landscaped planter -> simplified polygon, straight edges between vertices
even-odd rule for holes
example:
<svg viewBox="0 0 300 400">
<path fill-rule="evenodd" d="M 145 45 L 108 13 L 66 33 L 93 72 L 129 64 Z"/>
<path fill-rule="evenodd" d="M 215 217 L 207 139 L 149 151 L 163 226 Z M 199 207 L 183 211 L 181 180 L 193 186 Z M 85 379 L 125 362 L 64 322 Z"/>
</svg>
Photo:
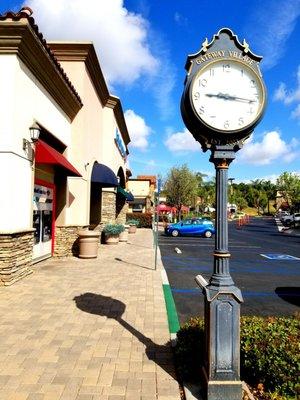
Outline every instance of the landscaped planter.
<svg viewBox="0 0 300 400">
<path fill-rule="evenodd" d="M 112 235 L 106 236 L 105 234 L 105 243 L 109 245 L 115 245 L 119 243 L 119 235 Z"/>
<path fill-rule="evenodd" d="M 123 231 L 124 233 L 125 228 L 123 225 L 119 224 L 108 224 L 104 227 L 103 231 L 105 236 L 105 240 L 106 244 L 111 244 L 109 245 L 118 244 L 119 240 L 119 236 Z"/>
<path fill-rule="evenodd" d="M 129 225 L 128 231 L 130 235 L 131 234 L 136 233 L 137 227 L 136 225 Z"/>
<path fill-rule="evenodd" d="M 137 220 L 135 220 L 131 219 L 133 220 L 128 220 L 127 223 L 129 226 L 128 230 L 129 234 L 137 233 L 136 232 L 137 226 L 139 225 L 139 221 Z"/>
<path fill-rule="evenodd" d="M 119 241 L 122 242 L 127 242 L 128 238 L 128 232 L 129 226 L 126 227 L 125 225 L 125 229 L 124 231 L 120 233 L 119 237 Z"/>
</svg>

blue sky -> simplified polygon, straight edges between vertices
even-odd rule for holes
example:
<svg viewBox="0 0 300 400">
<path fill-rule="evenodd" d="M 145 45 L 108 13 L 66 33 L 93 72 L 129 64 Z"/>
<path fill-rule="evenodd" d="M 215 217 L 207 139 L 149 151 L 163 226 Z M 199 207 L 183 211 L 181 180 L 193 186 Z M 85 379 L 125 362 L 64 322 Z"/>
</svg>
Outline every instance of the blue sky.
<svg viewBox="0 0 300 400">
<path fill-rule="evenodd" d="M 262 70 L 268 93 L 268 105 L 264 119 L 231 165 L 229 174 L 238 181 L 247 181 L 255 179 L 274 179 L 284 171 L 300 173 L 300 51 L 299 45 L 300 33 L 300 0 L 254 0 L 250 1 L 168 0 L 29 0 L 25 3 L 21 1 L 1 0 L 0 13 L 11 9 L 17 12 L 22 5 L 29 5 L 34 11 L 33 17 L 47 40 L 89 40 L 94 42 L 102 68 L 112 94 L 120 96 L 132 142 L 129 147 L 129 165 L 133 175 L 144 174 L 165 175 L 171 167 L 187 163 L 191 170 L 205 173 L 210 177 L 214 175 L 214 169 L 209 160 L 209 152 L 203 153 L 199 145 L 186 130 L 182 121 L 179 107 L 185 75 L 184 66 L 188 55 L 198 51 L 206 37 L 210 40 L 219 29 L 226 26 L 233 30 L 241 41 L 245 38 L 253 52 L 263 56 Z"/>
</svg>

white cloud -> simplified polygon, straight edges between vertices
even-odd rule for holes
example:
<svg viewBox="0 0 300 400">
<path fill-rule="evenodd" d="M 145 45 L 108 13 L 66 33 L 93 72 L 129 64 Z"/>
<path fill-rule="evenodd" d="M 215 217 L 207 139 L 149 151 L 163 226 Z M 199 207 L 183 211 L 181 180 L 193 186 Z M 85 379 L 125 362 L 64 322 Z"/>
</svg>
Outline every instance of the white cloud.
<svg viewBox="0 0 300 400">
<path fill-rule="evenodd" d="M 285 44 L 295 28 L 296 22 L 300 14 L 300 0 L 287 0 L 267 1 L 261 2 L 261 6 L 257 7 L 256 11 L 245 30 L 249 42 L 254 51 L 261 53 L 264 57 L 263 62 L 263 66 L 265 69 L 269 69 L 276 65 L 284 53 L 286 47 Z"/>
<path fill-rule="evenodd" d="M 164 143 L 167 148 L 172 152 L 179 153 L 190 151 L 195 152 L 193 151 L 198 151 L 200 150 L 200 146 L 198 142 L 194 139 L 191 133 L 186 129 L 185 128 L 183 132 L 178 132 L 171 134 L 169 134 L 167 139 L 166 139 Z"/>
<path fill-rule="evenodd" d="M 141 90 L 147 91 L 146 96 L 152 96 L 161 118 L 165 120 L 173 116 L 175 108 L 172 98 L 172 92 L 175 86 L 175 76 L 174 67 L 168 50 L 159 33 L 155 33 L 151 28 L 149 21 L 139 14 L 131 12 L 124 6 L 124 0 L 29 0 L 25 3 L 33 9 L 35 19 L 46 40 L 93 41 L 105 78 L 111 91 L 115 91 L 118 85 L 129 87 L 133 84 L 139 84 Z"/>
<path fill-rule="evenodd" d="M 237 184 L 240 183 L 244 183 L 249 184 L 253 182 L 253 180 L 257 179 L 259 180 L 270 181 L 270 182 L 275 184 L 277 179 L 279 176 L 279 174 L 270 174 L 272 175 L 258 176 L 256 174 L 255 179 L 248 179 L 238 178 L 233 182 Z"/>
<path fill-rule="evenodd" d="M 162 64 L 160 76 L 155 77 L 151 84 L 153 92 L 154 98 L 156 99 L 156 103 L 160 111 L 161 119 L 166 120 L 174 114 L 174 104 L 171 98 L 172 94 L 175 84 L 175 73 L 173 68 L 171 64 L 166 60 L 166 62 Z"/>
<path fill-rule="evenodd" d="M 274 100 L 282 101 L 284 104 L 288 105 L 295 102 L 300 101 L 300 66 L 298 66 L 297 75 L 297 84 L 295 89 L 293 90 L 288 91 L 286 87 L 286 83 L 280 82 L 279 86 L 275 92 L 274 95 Z"/>
<path fill-rule="evenodd" d="M 297 79 L 296 88 L 292 90 L 288 90 L 286 84 L 282 82 L 280 82 L 280 83 L 274 94 L 273 99 L 276 101 L 280 101 L 284 103 L 282 104 L 289 105 L 295 103 L 299 103 L 300 101 L 300 65 L 298 66 L 297 75 Z M 300 120 L 300 104 L 297 104 L 296 108 L 292 111 L 291 116 L 292 118 Z"/>
<path fill-rule="evenodd" d="M 281 137 L 279 131 L 271 131 L 265 133 L 261 141 L 254 142 L 253 136 L 248 140 L 238 154 L 239 161 L 249 164 L 256 165 L 265 165 L 270 164 L 276 160 L 280 160 L 286 162 L 290 162 L 295 159 L 298 154 L 295 150 L 299 143 L 296 139 L 292 139 L 290 143 L 285 142 Z"/>
<path fill-rule="evenodd" d="M 127 126 L 131 140 L 130 147 L 137 148 L 141 150 L 147 149 L 148 145 L 148 137 L 151 132 L 151 128 L 146 125 L 145 121 L 142 117 L 138 115 L 132 110 L 126 110 L 125 114 L 124 114 Z"/>
<path fill-rule="evenodd" d="M 175 12 L 174 17 L 175 22 L 180 26 L 187 26 L 188 22 L 188 19 L 178 12 Z"/>
<path fill-rule="evenodd" d="M 291 114 L 292 118 L 297 119 L 299 119 L 300 121 L 300 104 L 298 104 L 296 108 L 293 110 Z"/>
<path fill-rule="evenodd" d="M 41 31 L 47 40 L 68 40 L 93 41 L 106 79 L 111 84 L 130 84 L 144 75 L 155 75 L 158 71 L 160 62 L 152 53 L 149 46 L 148 37 L 149 24 L 141 15 L 130 12 L 123 6 L 124 0 L 50 0 L 30 0 L 25 4 L 30 6 L 35 11 L 33 15 Z"/>
</svg>

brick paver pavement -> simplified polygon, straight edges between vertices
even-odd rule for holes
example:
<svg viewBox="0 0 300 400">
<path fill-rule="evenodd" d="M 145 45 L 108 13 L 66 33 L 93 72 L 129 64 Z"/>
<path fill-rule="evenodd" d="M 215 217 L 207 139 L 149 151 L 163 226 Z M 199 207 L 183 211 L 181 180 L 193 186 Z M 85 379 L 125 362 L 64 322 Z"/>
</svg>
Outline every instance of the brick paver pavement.
<svg viewBox="0 0 300 400">
<path fill-rule="evenodd" d="M 101 245 L 98 259 L 84 260 L 75 258 L 61 259 L 50 259 L 36 265 L 34 273 L 10 287 L 0 288 L 0 400 L 176 400 L 180 398 L 169 341 L 169 334 L 161 280 L 160 270 L 154 270 L 154 252 L 152 246 L 152 230 L 138 229 L 136 234 L 129 235 L 129 241 L 115 246 Z"/>
</svg>

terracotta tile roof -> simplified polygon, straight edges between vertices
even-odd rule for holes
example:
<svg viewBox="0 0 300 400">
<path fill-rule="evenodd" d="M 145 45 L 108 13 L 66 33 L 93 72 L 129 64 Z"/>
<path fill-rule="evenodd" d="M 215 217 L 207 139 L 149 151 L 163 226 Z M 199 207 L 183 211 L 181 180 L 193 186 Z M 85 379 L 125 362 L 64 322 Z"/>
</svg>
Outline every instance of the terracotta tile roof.
<svg viewBox="0 0 300 400">
<path fill-rule="evenodd" d="M 37 25 L 36 25 L 33 17 L 31 16 L 33 13 L 32 9 L 28 7 L 22 7 L 20 11 L 16 13 L 12 11 L 8 11 L 4 14 L 0 14 L 0 21 L 10 20 L 14 21 L 18 21 L 22 19 L 27 19 L 30 25 L 43 46 L 49 55 L 59 72 L 81 104 L 82 105 L 81 99 L 75 88 L 69 79 L 67 75 L 54 55 L 43 36 L 41 32 L 40 33 Z"/>
<path fill-rule="evenodd" d="M 156 176 L 150 175 L 138 175 L 137 178 L 139 180 L 150 180 L 152 185 L 153 183 L 155 186 L 156 182 Z"/>
</svg>

